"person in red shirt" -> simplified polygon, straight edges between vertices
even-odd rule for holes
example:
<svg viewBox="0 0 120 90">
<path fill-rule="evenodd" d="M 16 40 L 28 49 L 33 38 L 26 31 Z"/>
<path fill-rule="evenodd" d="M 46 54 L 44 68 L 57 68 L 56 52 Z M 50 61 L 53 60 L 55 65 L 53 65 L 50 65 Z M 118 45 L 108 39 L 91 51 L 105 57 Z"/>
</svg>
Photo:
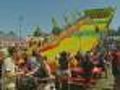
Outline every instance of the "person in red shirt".
<svg viewBox="0 0 120 90">
<path fill-rule="evenodd" d="M 112 57 L 112 73 L 115 79 L 114 84 L 115 84 L 114 89 L 115 90 L 119 90 L 120 88 L 120 51 L 116 49 L 117 50 L 112 51 L 112 55 L 111 53 Z"/>
</svg>

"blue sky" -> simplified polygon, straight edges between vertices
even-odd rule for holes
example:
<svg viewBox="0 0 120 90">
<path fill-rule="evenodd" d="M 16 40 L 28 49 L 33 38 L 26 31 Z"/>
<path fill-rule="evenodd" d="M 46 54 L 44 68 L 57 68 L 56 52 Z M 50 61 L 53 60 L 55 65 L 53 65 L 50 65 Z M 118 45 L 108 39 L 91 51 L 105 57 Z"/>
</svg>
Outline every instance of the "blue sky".
<svg viewBox="0 0 120 90">
<path fill-rule="evenodd" d="M 116 7 L 116 13 L 115 15 L 112 23 L 111 26 L 116 29 L 119 25 L 120 27 L 120 0 L 0 0 L 0 30 L 6 31 L 7 32 L 11 30 L 16 31 L 14 32 L 18 33 L 19 17 L 22 16 L 24 17 L 23 21 L 21 22 L 22 24 L 22 34 L 23 36 L 27 35 L 27 34 L 32 32 L 33 28 L 38 25 L 44 30 L 49 32 L 50 31 L 52 26 L 51 25 L 51 18 L 54 16 L 59 21 L 60 25 L 63 25 L 64 20 L 63 17 L 65 14 L 65 13 L 72 12 L 78 10 L 76 11 L 81 11 L 85 9 L 96 8 L 101 8 L 111 6 Z"/>
</svg>

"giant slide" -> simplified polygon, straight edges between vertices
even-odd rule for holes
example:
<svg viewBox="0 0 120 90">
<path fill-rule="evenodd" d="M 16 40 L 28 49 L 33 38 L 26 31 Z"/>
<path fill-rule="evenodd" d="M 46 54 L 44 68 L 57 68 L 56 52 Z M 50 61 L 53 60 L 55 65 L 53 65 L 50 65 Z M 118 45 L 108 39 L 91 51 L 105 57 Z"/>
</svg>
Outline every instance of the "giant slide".
<svg viewBox="0 0 120 90">
<path fill-rule="evenodd" d="M 99 33 L 96 33 L 96 26 L 99 30 L 103 31 L 107 30 L 109 22 L 111 22 L 112 15 L 111 11 L 112 12 L 111 8 L 106 8 L 104 9 L 96 9 L 86 10 L 85 13 L 86 15 L 83 17 L 79 19 L 74 23 L 70 26 L 65 28 L 65 32 L 64 30 L 59 36 L 57 36 L 55 40 L 54 40 L 50 43 L 48 43 L 44 44 L 42 48 L 39 49 L 44 53 L 42 54 L 46 55 L 48 57 L 54 57 L 59 53 L 62 51 L 67 51 L 73 53 L 74 53 L 79 50 L 82 52 L 84 52 L 88 51 L 92 48 L 97 45 L 100 39 L 100 37 Z"/>
</svg>

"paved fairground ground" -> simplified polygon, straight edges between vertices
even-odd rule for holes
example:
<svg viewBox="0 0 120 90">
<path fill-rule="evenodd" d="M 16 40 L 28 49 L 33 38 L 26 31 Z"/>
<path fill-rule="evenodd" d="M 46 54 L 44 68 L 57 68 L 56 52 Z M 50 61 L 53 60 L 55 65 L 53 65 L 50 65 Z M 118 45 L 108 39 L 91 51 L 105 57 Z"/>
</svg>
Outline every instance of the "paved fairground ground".
<svg viewBox="0 0 120 90">
<path fill-rule="evenodd" d="M 98 79 L 96 84 L 90 87 L 86 88 L 85 86 L 85 88 L 78 86 L 79 87 L 76 86 L 72 86 L 74 85 L 70 86 L 64 85 L 64 88 L 60 89 L 61 90 L 113 90 L 114 88 L 114 79 L 112 75 L 111 67 L 110 66 L 107 70 L 107 78 L 103 72 L 103 74 L 100 79 Z M 58 88 L 57 90 L 59 90 Z"/>
<path fill-rule="evenodd" d="M 109 77 L 105 78 L 101 78 L 100 80 L 98 80 L 97 84 L 90 90 L 113 90 L 114 83 L 114 79 L 112 75 L 111 68 L 109 68 L 108 71 L 108 75 L 107 76 Z"/>
</svg>

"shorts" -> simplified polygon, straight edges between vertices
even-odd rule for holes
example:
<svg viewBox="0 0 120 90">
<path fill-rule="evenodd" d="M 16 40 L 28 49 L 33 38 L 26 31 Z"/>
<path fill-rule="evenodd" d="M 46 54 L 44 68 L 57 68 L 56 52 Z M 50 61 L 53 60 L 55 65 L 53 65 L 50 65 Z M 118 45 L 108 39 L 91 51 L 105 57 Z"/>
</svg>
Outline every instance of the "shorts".
<svg viewBox="0 0 120 90">
<path fill-rule="evenodd" d="M 68 70 L 58 70 L 57 72 L 57 76 L 62 77 L 62 76 L 66 76 L 71 77 L 71 71 L 67 69 Z"/>
</svg>

